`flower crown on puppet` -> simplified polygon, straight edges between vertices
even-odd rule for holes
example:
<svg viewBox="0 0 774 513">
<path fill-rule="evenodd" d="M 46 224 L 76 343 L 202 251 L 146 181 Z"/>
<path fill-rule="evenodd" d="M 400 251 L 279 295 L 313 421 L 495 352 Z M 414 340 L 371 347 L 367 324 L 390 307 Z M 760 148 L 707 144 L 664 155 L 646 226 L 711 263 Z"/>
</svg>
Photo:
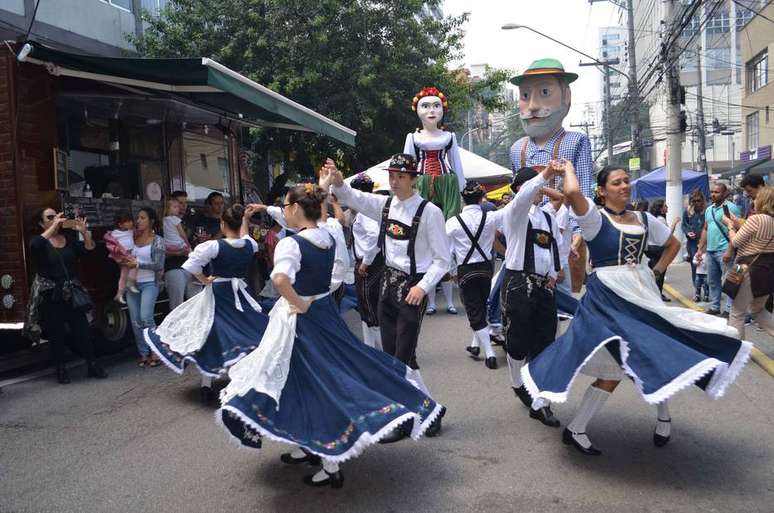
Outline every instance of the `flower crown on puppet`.
<svg viewBox="0 0 774 513">
<path fill-rule="evenodd" d="M 448 112 L 448 99 L 440 90 L 435 87 L 425 87 L 415 95 L 412 101 L 412 110 L 416 112 L 418 103 L 422 98 L 431 96 L 435 96 L 441 99 L 442 104 L 444 113 Z"/>
</svg>

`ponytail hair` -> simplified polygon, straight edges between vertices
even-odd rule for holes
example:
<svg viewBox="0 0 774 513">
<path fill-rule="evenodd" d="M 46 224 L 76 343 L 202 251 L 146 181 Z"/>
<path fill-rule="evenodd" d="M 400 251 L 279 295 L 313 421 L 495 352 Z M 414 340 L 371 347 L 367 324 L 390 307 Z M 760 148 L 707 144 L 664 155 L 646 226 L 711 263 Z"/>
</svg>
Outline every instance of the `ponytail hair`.
<svg viewBox="0 0 774 513">
<path fill-rule="evenodd" d="M 323 189 L 318 186 L 311 183 L 307 183 L 297 185 L 289 189 L 287 196 L 289 204 L 297 204 L 302 208 L 304 215 L 308 220 L 315 221 L 319 220 L 322 215 L 322 205 L 328 195 Z"/>
<path fill-rule="evenodd" d="M 226 209 L 222 215 L 222 220 L 228 228 L 234 231 L 239 232 L 245 212 L 245 207 L 240 204 L 235 204 Z"/>
</svg>

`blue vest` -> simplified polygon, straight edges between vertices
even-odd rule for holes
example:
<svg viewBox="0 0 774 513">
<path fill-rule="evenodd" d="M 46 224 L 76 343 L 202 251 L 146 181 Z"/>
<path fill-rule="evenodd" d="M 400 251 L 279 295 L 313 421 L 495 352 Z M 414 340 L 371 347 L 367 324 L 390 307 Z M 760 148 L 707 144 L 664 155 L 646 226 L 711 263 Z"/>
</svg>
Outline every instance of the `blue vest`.
<svg viewBox="0 0 774 513">
<path fill-rule="evenodd" d="M 602 224 L 599 232 L 594 239 L 587 241 L 593 268 L 639 263 L 647 246 L 648 218 L 644 213 L 640 214 L 640 219 L 645 231 L 641 234 L 637 235 L 625 233 L 615 227 L 606 215 L 600 212 L 602 219 Z"/>
<path fill-rule="evenodd" d="M 300 296 L 312 296 L 329 292 L 335 254 L 335 242 L 331 236 L 332 246 L 326 249 L 319 248 L 298 234 L 291 237 L 297 242 L 301 255 L 301 266 L 295 277 L 294 289 Z"/>
<path fill-rule="evenodd" d="M 248 279 L 249 268 L 254 258 L 253 246 L 248 240 L 243 247 L 239 248 L 234 247 L 222 239 L 217 241 L 219 250 L 217 257 L 211 260 L 210 264 L 211 270 L 211 275 L 223 278 L 235 278 Z"/>
</svg>

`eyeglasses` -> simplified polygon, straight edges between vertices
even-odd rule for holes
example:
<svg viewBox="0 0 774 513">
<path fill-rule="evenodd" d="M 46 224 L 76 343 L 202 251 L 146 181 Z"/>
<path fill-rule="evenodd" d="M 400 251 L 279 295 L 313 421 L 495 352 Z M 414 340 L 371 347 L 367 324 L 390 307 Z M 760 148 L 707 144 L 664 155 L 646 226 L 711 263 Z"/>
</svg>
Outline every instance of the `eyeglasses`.
<svg viewBox="0 0 774 513">
<path fill-rule="evenodd" d="M 52 220 L 56 217 L 55 214 L 50 214 L 45 216 L 45 219 L 50 221 L 51 220 Z"/>
<path fill-rule="evenodd" d="M 284 203 L 280 204 L 280 207 L 284 209 L 285 208 L 294 204 L 294 202 L 290 202 L 288 203 Z"/>
</svg>

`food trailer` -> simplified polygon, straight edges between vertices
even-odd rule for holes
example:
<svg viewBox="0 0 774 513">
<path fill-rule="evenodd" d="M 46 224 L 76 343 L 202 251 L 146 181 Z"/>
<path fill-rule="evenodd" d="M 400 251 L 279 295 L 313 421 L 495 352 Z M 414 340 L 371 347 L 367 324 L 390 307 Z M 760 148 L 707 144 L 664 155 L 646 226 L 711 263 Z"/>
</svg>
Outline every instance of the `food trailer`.
<svg viewBox="0 0 774 513">
<path fill-rule="evenodd" d="M 354 146 L 355 132 L 207 58 L 171 59 L 109 58 L 67 53 L 33 42 L 6 45 L 16 53 L 4 51 L 0 60 L 0 210 L 0 353 L 17 348 L 34 268 L 27 254 L 30 238 L 40 231 L 34 213 L 45 206 L 86 217 L 99 247 L 82 260 L 81 278 L 96 304 L 90 318 L 95 329 L 108 341 L 119 341 L 129 330 L 125 306 L 112 301 L 119 269 L 107 256 L 101 235 L 113 227 L 115 214 L 147 206 L 160 209 L 161 199 L 173 191 L 186 190 L 191 206 L 198 208 L 211 191 L 221 192 L 229 203 L 242 201 L 255 193 L 251 171 L 246 168 L 241 140 L 246 128 L 263 127 L 313 132 Z"/>
</svg>

